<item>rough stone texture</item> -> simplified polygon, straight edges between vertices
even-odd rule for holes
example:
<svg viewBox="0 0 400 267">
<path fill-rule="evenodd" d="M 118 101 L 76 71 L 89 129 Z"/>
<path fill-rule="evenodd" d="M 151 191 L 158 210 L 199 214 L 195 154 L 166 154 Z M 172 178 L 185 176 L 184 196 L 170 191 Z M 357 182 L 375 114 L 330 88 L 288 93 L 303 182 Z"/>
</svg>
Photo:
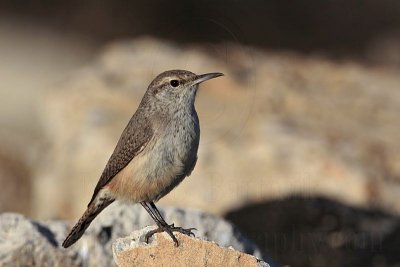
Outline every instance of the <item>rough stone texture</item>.
<svg viewBox="0 0 400 267">
<path fill-rule="evenodd" d="M 118 203 L 114 203 L 96 218 L 83 237 L 75 244 L 66 250 L 60 246 L 62 242 L 72 225 L 61 221 L 45 221 L 39 222 L 30 220 L 21 215 L 10 213 L 0 214 L 0 266 L 114 266 L 111 245 L 117 238 L 125 236 L 133 231 L 154 223 L 146 212 L 140 205 L 130 206 Z M 262 258 L 260 251 L 251 241 L 247 239 L 230 224 L 215 216 L 195 211 L 182 210 L 171 207 L 159 208 L 168 222 L 188 228 L 193 227 L 197 228 L 196 235 L 201 238 L 214 241 L 225 248 L 231 246 L 235 249 Z M 174 246 L 172 240 L 169 245 Z"/>
<path fill-rule="evenodd" d="M 122 267 L 135 266 L 172 266 L 202 266 L 207 267 L 216 266 L 241 266 L 245 267 L 258 266 L 269 267 L 268 264 L 259 260 L 253 256 L 236 251 L 230 248 L 222 248 L 215 243 L 193 238 L 176 232 L 176 235 L 179 240 L 179 247 L 172 246 L 170 237 L 165 233 L 159 234 L 155 234 L 148 244 L 145 241 L 145 234 L 157 227 L 148 227 L 134 232 L 127 237 L 117 239 L 113 245 L 113 253 L 114 259 L 118 266 Z"/>
<path fill-rule="evenodd" d="M 80 259 L 74 258 L 74 254 L 72 250 L 68 251 L 64 251 L 59 249 L 57 240 L 60 240 L 61 236 L 66 230 L 66 225 L 59 222 L 52 222 L 51 226 L 37 222 L 31 221 L 27 219 L 22 215 L 10 213 L 5 213 L 0 216 L 0 266 L 60 266 L 61 262 L 65 266 L 79 266 Z"/>
<path fill-rule="evenodd" d="M 250 201 L 254 202 L 294 194 L 321 195 L 355 205 L 367 206 L 372 204 L 400 213 L 400 206 L 396 196 L 400 190 L 400 145 L 398 141 L 400 104 L 400 70 L 385 68 L 372 68 L 349 62 L 335 63 L 323 58 L 307 57 L 286 53 L 269 53 L 234 45 L 216 46 L 208 52 L 195 47 L 181 47 L 152 39 L 141 39 L 111 44 L 93 64 L 69 77 L 54 90 L 48 92 L 41 103 L 41 115 L 46 138 L 49 142 L 48 149 L 44 149 L 35 170 L 35 214 L 44 218 L 56 215 L 64 217 L 78 216 L 82 212 L 123 128 L 136 108 L 147 86 L 155 75 L 167 69 L 184 68 L 199 73 L 213 71 L 225 72 L 225 77 L 202 85 L 196 104 L 200 118 L 202 135 L 200 143 L 198 164 L 190 177 L 163 199 L 163 203 L 221 213 Z"/>
<path fill-rule="evenodd" d="M 168 223 L 173 223 L 178 226 L 186 228 L 196 228 L 195 235 L 201 238 L 215 242 L 222 246 L 227 247 L 231 246 L 236 250 L 254 255 L 259 258 L 263 258 L 263 256 L 253 242 L 247 239 L 230 224 L 216 216 L 197 211 L 180 209 L 169 207 L 161 207 L 160 210 Z M 114 203 L 100 214 L 93 225 L 88 229 L 91 237 L 100 239 L 104 246 L 110 247 L 113 241 L 147 225 L 154 225 L 154 223 L 145 210 L 139 205 L 127 205 L 118 203 Z M 111 256 L 111 250 L 106 252 Z"/>
</svg>

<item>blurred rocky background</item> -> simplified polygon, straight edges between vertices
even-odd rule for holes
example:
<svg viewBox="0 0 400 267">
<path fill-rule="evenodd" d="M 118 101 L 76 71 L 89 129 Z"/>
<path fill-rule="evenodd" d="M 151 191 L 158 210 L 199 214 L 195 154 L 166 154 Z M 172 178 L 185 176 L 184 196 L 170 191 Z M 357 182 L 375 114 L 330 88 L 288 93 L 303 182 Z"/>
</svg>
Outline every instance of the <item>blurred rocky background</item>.
<svg viewBox="0 0 400 267">
<path fill-rule="evenodd" d="M 36 219 L 76 219 L 83 211 L 103 168 L 128 120 L 136 108 L 149 82 L 159 73 L 167 69 L 180 68 L 199 73 L 220 71 L 227 75 L 203 85 L 196 100 L 202 132 L 198 164 L 193 174 L 168 196 L 161 200 L 162 204 L 201 210 L 225 217 L 235 224 L 278 262 L 292 266 L 400 266 L 397 250 L 400 245 L 399 203 L 400 183 L 400 2 L 396 0 L 260 1 L 130 1 L 3 1 L 0 6 L 0 179 L 2 186 L 0 197 L 0 212 L 18 212 Z"/>
</svg>

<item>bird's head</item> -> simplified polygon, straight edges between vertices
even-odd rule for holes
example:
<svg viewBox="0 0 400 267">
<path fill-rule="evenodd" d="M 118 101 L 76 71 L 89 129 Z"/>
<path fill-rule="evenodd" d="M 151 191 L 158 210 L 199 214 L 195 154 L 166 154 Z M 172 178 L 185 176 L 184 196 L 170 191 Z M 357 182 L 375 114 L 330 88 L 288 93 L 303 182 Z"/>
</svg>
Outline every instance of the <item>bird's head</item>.
<svg viewBox="0 0 400 267">
<path fill-rule="evenodd" d="M 158 75 L 151 83 L 148 88 L 147 93 L 149 96 L 151 98 L 161 105 L 173 105 L 180 106 L 180 104 L 186 105 L 195 103 L 194 102 L 196 94 L 199 84 L 210 79 L 218 77 L 224 75 L 221 73 L 209 73 L 201 75 L 197 75 L 189 71 L 183 70 L 169 70 L 171 71 L 166 71 Z"/>
</svg>

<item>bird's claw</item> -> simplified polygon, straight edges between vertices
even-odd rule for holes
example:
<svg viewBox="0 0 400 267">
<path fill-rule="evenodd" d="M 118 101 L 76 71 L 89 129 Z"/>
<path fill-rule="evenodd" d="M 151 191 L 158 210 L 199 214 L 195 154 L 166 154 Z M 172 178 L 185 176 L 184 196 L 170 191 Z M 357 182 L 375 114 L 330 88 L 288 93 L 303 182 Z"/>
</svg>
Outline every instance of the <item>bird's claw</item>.
<svg viewBox="0 0 400 267">
<path fill-rule="evenodd" d="M 191 228 L 185 229 L 181 227 L 175 227 L 174 224 L 169 225 L 167 224 L 165 225 L 159 225 L 158 228 L 147 233 L 145 236 L 146 243 L 149 243 L 149 238 L 155 234 L 156 233 L 165 232 L 172 238 L 174 242 L 176 247 L 180 246 L 179 245 L 179 243 L 173 232 L 179 232 L 186 235 L 195 237 L 195 234 L 191 231 L 196 230 L 198 229 L 194 228 Z"/>
</svg>

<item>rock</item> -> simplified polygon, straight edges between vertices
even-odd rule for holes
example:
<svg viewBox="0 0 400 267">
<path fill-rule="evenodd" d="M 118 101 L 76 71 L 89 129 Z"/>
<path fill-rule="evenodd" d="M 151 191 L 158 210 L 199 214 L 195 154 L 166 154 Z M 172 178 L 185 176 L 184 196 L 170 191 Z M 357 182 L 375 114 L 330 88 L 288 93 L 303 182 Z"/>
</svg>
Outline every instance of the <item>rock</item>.
<svg viewBox="0 0 400 267">
<path fill-rule="evenodd" d="M 233 225 L 223 220 L 216 216 L 202 212 L 185 209 L 185 210 L 172 207 L 166 207 L 160 206 L 160 210 L 167 222 L 186 228 L 197 228 L 195 232 L 196 236 L 211 241 L 215 242 L 222 246 L 227 247 L 231 246 L 236 250 L 261 258 L 265 257 L 251 240 L 242 235 Z M 119 203 L 113 203 L 98 216 L 91 227 L 88 229 L 90 234 L 88 238 L 100 240 L 104 247 L 111 247 L 113 241 L 147 225 L 154 225 L 154 222 L 144 209 L 139 205 L 127 205 Z M 105 251 L 109 256 L 111 259 L 111 251 Z"/>
<path fill-rule="evenodd" d="M 65 233 L 66 228 L 65 224 L 54 222 L 52 224 L 53 231 L 47 225 L 37 222 L 28 220 L 22 215 L 10 213 L 0 214 L 0 266 L 58 266 L 61 262 L 65 266 L 79 266 L 83 263 L 80 258 L 74 258 L 73 250 L 66 251 L 60 250 L 58 246 L 61 235 L 60 231 L 56 232 L 54 229 L 59 228 L 63 228 Z"/>
<path fill-rule="evenodd" d="M 96 218 L 81 239 L 75 244 L 66 250 L 60 246 L 72 226 L 72 222 L 68 224 L 61 221 L 33 221 L 19 214 L 7 213 L 0 215 L 0 266 L 15 266 L 15 262 L 19 266 L 110 266 L 114 265 L 111 246 L 115 240 L 147 225 L 155 225 L 150 217 L 140 205 L 128 205 L 117 203 L 113 203 Z M 196 211 L 184 210 L 171 207 L 160 207 L 160 211 L 164 216 L 167 222 L 187 228 L 193 227 L 197 228 L 196 235 L 207 240 L 214 241 L 225 247 L 232 247 L 236 250 L 263 258 L 263 256 L 253 242 L 246 238 L 229 223 L 216 216 Z M 170 245 L 174 246 L 171 240 Z"/>
<path fill-rule="evenodd" d="M 253 256 L 240 252 L 236 251 L 231 248 L 222 248 L 215 243 L 194 238 L 178 233 L 175 234 L 179 241 L 179 248 L 171 244 L 171 238 L 165 233 L 158 233 L 153 236 L 148 245 L 145 241 L 145 235 L 157 227 L 147 227 L 132 233 L 127 237 L 117 239 L 113 244 L 113 253 L 114 259 L 118 266 L 122 267 L 135 266 L 171 266 L 171 262 L 175 266 L 202 266 L 206 267 L 217 266 L 258 266 L 269 267 L 268 264 L 259 260 Z"/>
</svg>

